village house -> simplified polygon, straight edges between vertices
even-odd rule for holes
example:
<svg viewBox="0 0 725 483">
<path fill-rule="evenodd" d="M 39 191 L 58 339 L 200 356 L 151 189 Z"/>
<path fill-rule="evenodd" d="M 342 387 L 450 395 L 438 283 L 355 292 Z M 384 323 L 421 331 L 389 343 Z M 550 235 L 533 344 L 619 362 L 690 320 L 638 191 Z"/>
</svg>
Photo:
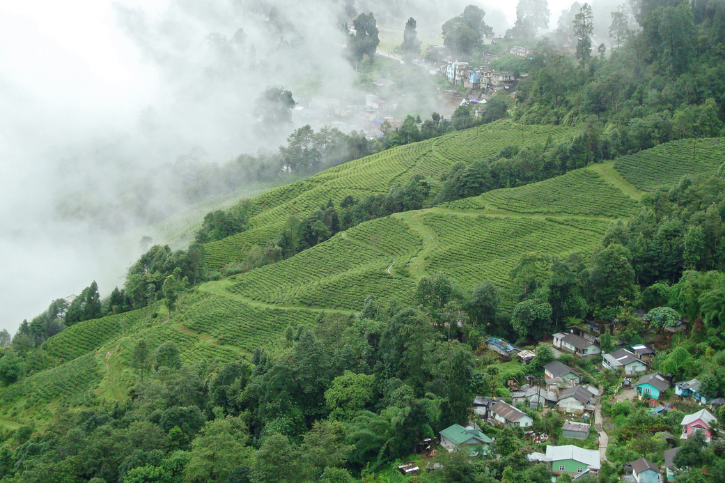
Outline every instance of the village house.
<svg viewBox="0 0 725 483">
<path fill-rule="evenodd" d="M 448 81 L 455 86 L 456 85 L 463 85 L 466 79 L 467 74 L 469 70 L 469 62 L 463 62 L 455 61 L 447 65 L 445 74 Z"/>
<path fill-rule="evenodd" d="M 594 411 L 593 400 L 593 393 L 583 386 L 575 386 L 563 391 L 559 396 L 557 407 L 560 412 L 571 414 L 582 414 L 586 411 Z"/>
<path fill-rule="evenodd" d="M 674 333 L 678 333 L 686 330 L 687 328 L 687 323 L 681 320 L 680 321 L 676 321 L 674 325 L 669 327 L 663 327 L 666 332 Z"/>
<path fill-rule="evenodd" d="M 366 107 L 372 109 L 376 109 L 374 110 L 380 109 L 385 106 L 385 101 L 373 94 L 366 94 Z"/>
<path fill-rule="evenodd" d="M 514 77 L 513 72 L 507 71 L 503 71 L 501 72 L 493 72 L 491 78 L 491 84 L 495 86 L 507 86 L 513 84 L 515 80 Z"/>
<path fill-rule="evenodd" d="M 676 480 L 674 472 L 675 468 L 673 461 L 675 456 L 682 447 L 677 447 L 664 451 L 664 465 L 663 467 L 666 471 L 666 477 L 667 481 L 672 481 Z"/>
<path fill-rule="evenodd" d="M 552 473 L 559 475 L 567 473 L 573 476 L 583 473 L 588 470 L 593 471 L 597 471 L 601 468 L 600 453 L 598 450 L 588 450 L 571 445 L 557 446 L 550 445 L 546 447 L 546 460 Z"/>
<path fill-rule="evenodd" d="M 441 445 L 451 452 L 464 448 L 477 454 L 484 454 L 488 453 L 490 444 L 494 441 L 482 432 L 470 426 L 465 427 L 455 424 L 439 432 L 441 436 Z"/>
<path fill-rule="evenodd" d="M 675 394 L 683 398 L 687 397 L 691 397 L 695 400 L 703 404 L 707 404 L 707 398 L 701 394 L 700 389 L 701 382 L 696 379 L 691 379 L 693 380 L 680 382 L 675 385 Z"/>
<path fill-rule="evenodd" d="M 635 356 L 641 360 L 647 363 L 651 362 L 655 355 L 654 350 L 644 345 L 636 345 L 632 347 Z"/>
<path fill-rule="evenodd" d="M 520 402 L 526 404 L 533 409 L 537 409 L 545 406 L 550 407 L 554 407 L 558 400 L 558 396 L 554 393 L 537 386 L 531 386 L 527 384 L 523 386 L 520 391 L 512 393 L 512 401 L 515 405 Z"/>
<path fill-rule="evenodd" d="M 615 370 L 623 370 L 625 374 L 629 375 L 646 372 L 647 366 L 643 361 L 636 357 L 633 353 L 626 349 L 623 348 L 609 354 L 602 354 L 602 364 L 603 368 Z"/>
<path fill-rule="evenodd" d="M 527 350 L 523 350 L 517 355 L 518 359 L 522 362 L 526 364 L 529 364 L 535 357 L 535 352 Z"/>
<path fill-rule="evenodd" d="M 686 440 L 693 434 L 698 431 L 702 431 L 704 434 L 707 442 L 710 442 L 712 433 L 711 428 L 712 424 L 717 422 L 717 420 L 707 409 L 703 409 L 693 414 L 687 415 L 683 418 L 681 424 L 683 427 L 683 432 L 680 439 Z"/>
<path fill-rule="evenodd" d="M 566 421 L 561 429 L 561 435 L 565 438 L 579 439 L 584 440 L 589 437 L 589 431 L 591 428 L 591 424 L 581 423 L 577 423 L 573 421 Z"/>
<path fill-rule="evenodd" d="M 582 440 L 586 440 L 589 434 L 591 425 L 583 423 L 569 421 L 567 420 L 564 424 L 562 428 L 562 437 Z"/>
<path fill-rule="evenodd" d="M 522 47 L 516 46 L 509 48 L 509 53 L 516 56 L 521 57 L 527 57 L 532 51 L 529 49 Z"/>
<path fill-rule="evenodd" d="M 659 483 L 659 468 L 652 462 L 645 458 L 642 458 L 638 460 L 628 463 L 632 467 L 634 480 L 638 483 Z"/>
<path fill-rule="evenodd" d="M 512 426 L 529 427 L 533 425 L 533 419 L 521 411 L 503 401 L 499 401 L 492 407 L 491 412 L 495 421 L 505 425 Z"/>
<path fill-rule="evenodd" d="M 394 83 L 389 79 L 380 79 L 375 81 L 374 81 L 370 84 L 374 87 L 379 88 L 384 88 Z"/>
<path fill-rule="evenodd" d="M 663 375 L 658 372 L 654 373 L 648 374 L 639 379 L 635 385 L 636 391 L 639 397 L 648 396 L 656 401 L 663 392 L 669 387 L 669 382 Z"/>
<path fill-rule="evenodd" d="M 562 350 L 583 357 L 602 353 L 600 347 L 594 342 L 570 333 L 568 334 L 558 333 L 553 336 L 554 338 L 553 345 Z"/>
<path fill-rule="evenodd" d="M 488 419 L 489 415 L 491 409 L 496 402 L 493 398 L 489 397 L 475 396 L 473 403 L 473 409 L 475 413 L 483 419 Z"/>
<path fill-rule="evenodd" d="M 487 338 L 486 341 L 488 349 L 492 350 L 506 357 L 512 358 L 522 350 L 510 344 L 506 341 L 502 339 L 496 338 Z"/>
<path fill-rule="evenodd" d="M 581 380 L 581 376 L 572 369 L 559 361 L 554 361 L 544 366 L 545 378 L 549 379 L 556 378 L 561 378 L 565 382 L 572 384 L 579 384 Z"/>
</svg>

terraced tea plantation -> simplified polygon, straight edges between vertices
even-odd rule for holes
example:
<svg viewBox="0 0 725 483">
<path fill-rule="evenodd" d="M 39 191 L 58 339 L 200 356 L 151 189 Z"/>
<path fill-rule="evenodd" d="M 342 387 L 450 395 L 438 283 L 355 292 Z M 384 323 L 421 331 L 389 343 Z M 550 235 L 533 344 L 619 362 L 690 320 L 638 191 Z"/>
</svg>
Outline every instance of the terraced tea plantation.
<svg viewBox="0 0 725 483">
<path fill-rule="evenodd" d="M 593 231 L 604 233 L 611 220 L 587 219 L 582 229 L 578 228 L 581 220 L 570 220 L 565 224 L 534 217 L 509 217 L 463 216 L 457 214 L 425 213 L 422 222 L 437 233 L 438 244 L 428 258 L 428 273 L 446 273 L 463 288 L 469 288 L 484 280 L 490 280 L 500 287 L 510 287 L 509 273 L 518 261 L 521 254 L 536 251 L 546 254 L 562 257 L 576 251 L 588 254 L 602 241 Z"/>
<path fill-rule="evenodd" d="M 236 276 L 237 282 L 230 292 L 265 303 L 338 308 L 360 310 L 363 298 L 372 292 L 380 297 L 396 296 L 402 301 L 407 301 L 416 284 L 412 280 L 394 275 L 392 269 L 396 260 L 402 261 L 411 257 L 422 247 L 422 239 L 401 222 L 385 218 L 364 223 L 325 242 L 284 261 Z"/>
<path fill-rule="evenodd" d="M 659 188 L 668 189 L 679 182 L 682 176 L 688 174 L 692 176 L 714 174 L 725 161 L 725 142 L 720 138 L 692 139 L 669 142 L 648 150 L 620 158 L 615 163 L 615 167 L 624 178 L 637 188 L 647 191 L 653 191 Z"/>
<path fill-rule="evenodd" d="M 516 188 L 494 190 L 477 197 L 468 198 L 449 203 L 446 207 L 451 209 L 474 210 L 489 213 L 563 214 L 574 215 L 590 215 L 614 217 L 631 215 L 637 210 L 637 204 L 616 187 L 602 179 L 600 175 L 589 169 L 583 168 L 552 179 Z"/>
<path fill-rule="evenodd" d="M 402 184 L 416 174 L 437 178 L 458 161 L 467 162 L 498 154 L 502 148 L 511 145 L 522 145 L 520 126 L 509 121 L 499 121 L 494 123 L 450 134 L 434 139 L 395 148 L 332 168 L 303 181 L 275 189 L 252 199 L 255 215 L 250 221 L 252 230 L 206 245 L 208 263 L 211 269 L 218 270 L 229 262 L 242 259 L 252 245 L 264 245 L 275 236 L 290 215 L 305 216 L 331 199 L 337 205 L 347 194 L 358 198 L 377 193 L 386 193 L 394 184 Z M 572 136 L 577 132 L 575 128 L 556 126 L 525 126 L 523 144 L 544 143 L 549 136 L 556 140 Z"/>
</svg>

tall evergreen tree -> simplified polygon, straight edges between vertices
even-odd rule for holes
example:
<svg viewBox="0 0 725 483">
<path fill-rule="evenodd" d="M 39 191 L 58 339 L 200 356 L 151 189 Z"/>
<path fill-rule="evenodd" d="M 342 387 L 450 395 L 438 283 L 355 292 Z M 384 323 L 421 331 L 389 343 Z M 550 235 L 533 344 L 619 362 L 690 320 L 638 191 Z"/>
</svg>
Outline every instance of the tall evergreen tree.
<svg viewBox="0 0 725 483">
<path fill-rule="evenodd" d="M 586 2 L 575 17 L 573 22 L 573 27 L 574 33 L 577 38 L 576 57 L 582 66 L 585 65 L 590 58 L 592 45 L 591 36 L 593 33 L 593 14 L 591 6 Z"/>
<path fill-rule="evenodd" d="M 421 41 L 417 38 L 416 25 L 416 20 L 411 17 L 408 20 L 405 26 L 403 42 L 401 46 L 404 58 L 409 62 L 410 61 L 420 54 Z"/>
</svg>

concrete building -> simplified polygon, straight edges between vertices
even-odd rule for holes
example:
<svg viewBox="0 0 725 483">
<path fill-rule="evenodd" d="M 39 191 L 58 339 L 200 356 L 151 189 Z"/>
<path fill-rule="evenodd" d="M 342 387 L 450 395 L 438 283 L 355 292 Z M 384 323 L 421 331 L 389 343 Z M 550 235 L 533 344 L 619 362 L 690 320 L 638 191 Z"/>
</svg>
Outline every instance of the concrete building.
<svg viewBox="0 0 725 483">
<path fill-rule="evenodd" d="M 594 411 L 593 400 L 593 394 L 583 386 L 575 386 L 561 392 L 557 406 L 560 412 L 571 414 L 582 414 L 586 411 Z"/>
</svg>

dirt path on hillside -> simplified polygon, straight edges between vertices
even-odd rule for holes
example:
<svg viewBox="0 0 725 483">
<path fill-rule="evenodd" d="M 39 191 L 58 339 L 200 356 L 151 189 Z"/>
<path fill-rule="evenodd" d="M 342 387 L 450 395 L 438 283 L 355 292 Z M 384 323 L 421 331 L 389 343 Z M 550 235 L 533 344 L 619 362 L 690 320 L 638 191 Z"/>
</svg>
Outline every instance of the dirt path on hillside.
<svg viewBox="0 0 725 483">
<path fill-rule="evenodd" d="M 389 275 L 393 275 L 391 273 L 391 269 L 393 266 L 395 262 L 395 259 L 393 259 L 393 261 L 389 267 L 387 268 L 387 272 Z"/>
<path fill-rule="evenodd" d="M 599 389 L 599 395 L 597 396 L 595 408 L 595 428 L 599 434 L 599 448 L 601 461 L 607 461 L 606 455 L 608 444 L 608 436 L 603 427 L 603 421 L 601 413 L 601 399 L 605 390 L 600 384 Z"/>
<path fill-rule="evenodd" d="M 109 375 L 109 385 L 113 383 L 115 380 L 115 378 L 110 368 L 109 362 L 112 352 L 116 350 L 119 346 L 118 344 L 117 346 L 110 350 L 106 352 L 105 359 L 104 358 L 105 365 Z"/>
</svg>

